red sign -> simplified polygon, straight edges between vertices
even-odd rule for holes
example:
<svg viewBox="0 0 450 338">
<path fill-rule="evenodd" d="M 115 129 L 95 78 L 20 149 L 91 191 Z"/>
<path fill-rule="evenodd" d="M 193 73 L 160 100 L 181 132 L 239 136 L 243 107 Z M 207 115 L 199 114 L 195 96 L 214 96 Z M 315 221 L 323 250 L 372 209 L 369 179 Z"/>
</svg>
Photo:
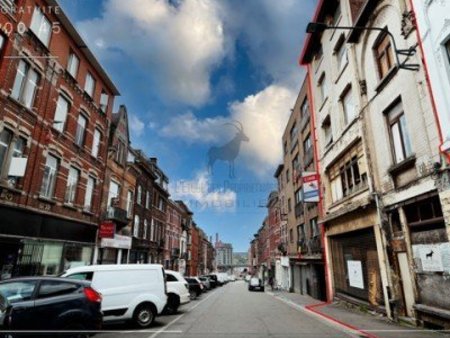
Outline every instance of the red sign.
<svg viewBox="0 0 450 338">
<path fill-rule="evenodd" d="M 104 222 L 100 224 L 99 231 L 99 238 L 114 238 L 115 230 L 115 226 L 114 222 L 110 221 L 104 221 Z"/>
</svg>

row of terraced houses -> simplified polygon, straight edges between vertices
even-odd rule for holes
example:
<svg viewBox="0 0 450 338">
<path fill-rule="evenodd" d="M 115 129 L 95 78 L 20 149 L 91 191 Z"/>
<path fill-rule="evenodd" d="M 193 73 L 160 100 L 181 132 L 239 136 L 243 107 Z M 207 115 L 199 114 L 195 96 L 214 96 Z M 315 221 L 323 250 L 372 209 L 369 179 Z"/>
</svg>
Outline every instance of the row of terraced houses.
<svg viewBox="0 0 450 338">
<path fill-rule="evenodd" d="M 20 275 L 56 275 L 71 267 L 88 264 L 158 263 L 187 275 L 198 275 L 214 270 L 214 249 L 206 234 L 195 224 L 193 213 L 184 202 L 171 200 L 168 188 L 168 178 L 155 158 L 148 158 L 144 151 L 131 147 L 126 106 L 122 105 L 117 112 L 113 112 L 114 100 L 120 93 L 55 0 L 0 0 L 0 257 L 0 280 Z"/>
<path fill-rule="evenodd" d="M 450 47 L 449 2 L 433 0 L 326 0 L 319 3 L 306 37 L 300 61 L 306 74 L 282 138 L 283 160 L 275 172 L 279 187 L 269 195 L 267 204 L 268 214 L 251 243 L 248 260 L 253 273 L 273 282 L 276 287 L 330 301 L 337 299 L 380 312 L 395 320 L 433 327 L 450 328 L 450 95 Z"/>
</svg>

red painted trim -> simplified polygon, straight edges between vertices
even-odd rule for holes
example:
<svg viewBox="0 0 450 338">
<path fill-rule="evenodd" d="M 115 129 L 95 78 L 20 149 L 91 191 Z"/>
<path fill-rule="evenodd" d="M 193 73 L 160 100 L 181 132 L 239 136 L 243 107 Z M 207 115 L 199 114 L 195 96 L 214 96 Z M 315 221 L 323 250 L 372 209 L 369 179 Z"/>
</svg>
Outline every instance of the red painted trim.
<svg viewBox="0 0 450 338">
<path fill-rule="evenodd" d="M 311 34 L 307 34 L 305 42 L 299 58 L 299 65 L 303 66 L 307 65 L 301 61 L 303 60 L 303 59 L 305 55 L 309 45 L 310 45 L 312 36 Z M 320 0 L 316 8 L 313 18 L 313 22 L 317 22 L 316 21 L 319 15 L 320 11 L 323 5 L 325 0 Z"/>
<path fill-rule="evenodd" d="M 318 140 L 316 130 L 316 115 L 314 101 L 314 97 L 312 94 L 313 87 L 312 80 L 312 73 L 311 66 L 309 63 L 306 67 L 307 71 L 306 75 L 307 79 L 307 95 L 310 108 L 311 112 L 311 133 L 313 141 L 314 157 L 314 163 L 318 179 L 319 191 L 319 201 L 318 206 L 319 218 L 323 218 L 324 213 L 323 210 L 323 198 L 321 184 L 321 175 L 320 164 L 318 150 Z M 323 223 L 321 229 L 321 239 L 324 246 L 323 255 L 325 273 L 326 293 L 326 297 L 327 301 L 331 301 L 333 297 L 332 287 L 331 286 L 330 277 L 328 271 L 328 264 L 327 249 L 325 243 L 325 231 Z"/>
<path fill-rule="evenodd" d="M 443 143 L 443 139 L 440 120 L 439 119 L 437 107 L 432 87 L 431 86 L 431 82 L 425 53 L 423 43 L 421 39 L 420 30 L 416 20 L 416 11 L 414 5 L 413 0 L 409 0 L 412 12 L 415 20 L 416 32 L 416 36 L 418 43 L 422 56 L 421 60 L 424 68 L 425 77 L 428 91 L 430 96 L 433 112 L 434 117 L 438 128 L 439 142 L 440 142 L 439 151 L 446 158 L 448 163 L 450 163 L 450 154 L 442 151 L 441 147 Z"/>
<path fill-rule="evenodd" d="M 356 327 L 341 321 L 319 311 L 315 308 L 326 306 L 330 304 L 329 302 L 325 302 L 325 303 L 314 304 L 308 305 L 305 306 L 305 309 L 309 311 L 319 315 L 329 320 L 349 329 L 356 331 L 364 335 L 365 337 L 370 338 L 378 338 L 378 336 L 376 336 L 370 333 L 364 331 Z"/>
</svg>

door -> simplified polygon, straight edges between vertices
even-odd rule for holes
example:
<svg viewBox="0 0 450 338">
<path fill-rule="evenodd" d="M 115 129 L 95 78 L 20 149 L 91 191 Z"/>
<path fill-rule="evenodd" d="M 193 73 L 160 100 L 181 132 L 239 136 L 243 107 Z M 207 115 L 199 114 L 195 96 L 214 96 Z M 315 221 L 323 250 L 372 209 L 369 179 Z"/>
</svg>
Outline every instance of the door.
<svg viewBox="0 0 450 338">
<path fill-rule="evenodd" d="M 409 270 L 409 266 L 406 252 L 399 252 L 397 256 L 400 272 L 401 281 L 403 292 L 406 314 L 408 317 L 412 317 L 413 315 L 414 295 L 412 278 Z"/>
</svg>

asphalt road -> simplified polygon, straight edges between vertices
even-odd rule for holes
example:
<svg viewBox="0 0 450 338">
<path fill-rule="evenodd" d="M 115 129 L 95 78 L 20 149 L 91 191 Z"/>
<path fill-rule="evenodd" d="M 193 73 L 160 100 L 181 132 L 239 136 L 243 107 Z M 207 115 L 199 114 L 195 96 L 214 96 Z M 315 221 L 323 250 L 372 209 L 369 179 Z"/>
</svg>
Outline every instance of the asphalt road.
<svg viewBox="0 0 450 338">
<path fill-rule="evenodd" d="M 104 338 L 122 337 L 131 338 L 214 338 L 250 338 L 254 337 L 291 338 L 349 337 L 350 335 L 339 330 L 314 317 L 289 306 L 266 293 L 258 292 L 248 292 L 246 282 L 238 281 L 216 289 L 203 295 L 198 299 L 180 308 L 179 313 L 175 315 L 158 317 L 154 327 L 147 330 L 135 330 L 123 325 L 106 326 L 104 330 L 111 330 L 95 337 Z"/>
</svg>

